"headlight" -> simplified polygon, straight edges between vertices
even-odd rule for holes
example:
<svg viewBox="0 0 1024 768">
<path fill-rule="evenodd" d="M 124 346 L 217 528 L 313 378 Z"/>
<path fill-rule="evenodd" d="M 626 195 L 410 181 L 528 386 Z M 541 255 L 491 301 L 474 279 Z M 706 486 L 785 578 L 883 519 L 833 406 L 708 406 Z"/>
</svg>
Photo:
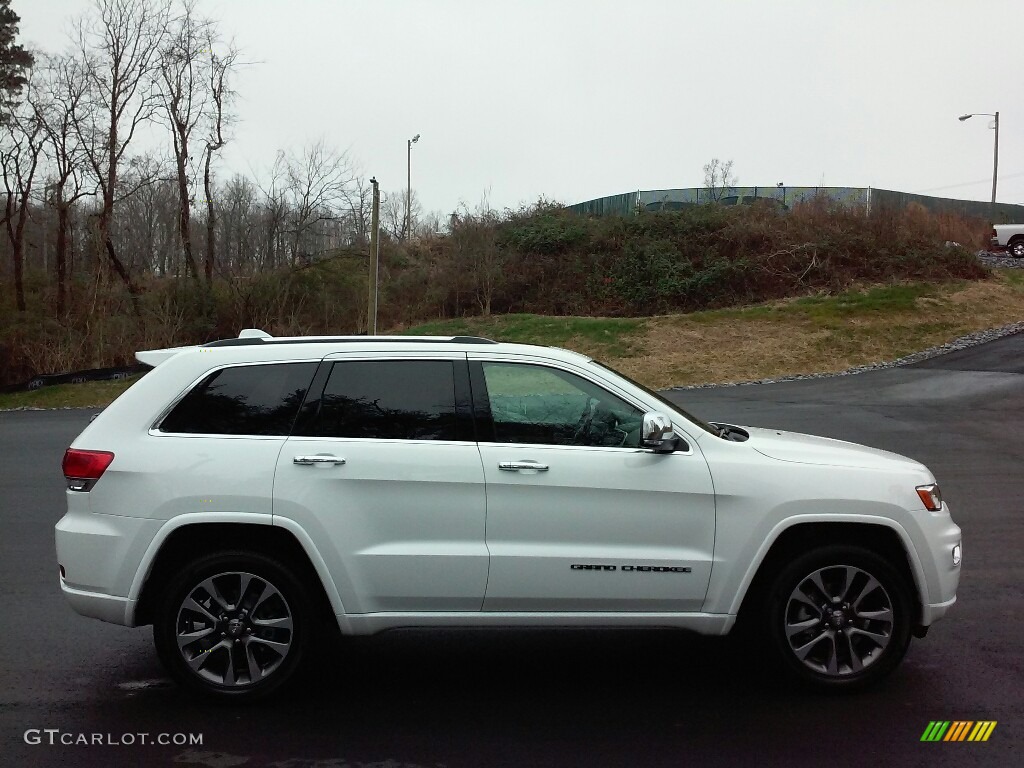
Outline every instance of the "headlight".
<svg viewBox="0 0 1024 768">
<path fill-rule="evenodd" d="M 942 500 L 940 488 L 937 484 L 930 484 L 916 487 L 917 493 L 926 508 L 930 511 L 936 512 L 941 510 L 942 506 Z"/>
</svg>

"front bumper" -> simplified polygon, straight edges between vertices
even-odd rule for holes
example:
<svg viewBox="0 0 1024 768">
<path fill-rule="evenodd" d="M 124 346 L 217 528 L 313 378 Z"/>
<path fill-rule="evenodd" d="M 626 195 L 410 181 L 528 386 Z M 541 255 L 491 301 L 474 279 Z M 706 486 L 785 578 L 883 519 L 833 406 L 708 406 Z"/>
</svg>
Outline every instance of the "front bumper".
<svg viewBox="0 0 1024 768">
<path fill-rule="evenodd" d="M 918 548 L 925 561 L 926 588 L 923 592 L 922 608 L 920 626 L 928 626 L 944 616 L 956 601 L 956 594 L 960 578 L 963 554 L 961 529 L 950 519 L 948 507 L 944 504 L 942 513 L 931 519 L 925 548 Z M 954 548 L 959 548 L 960 561 L 954 562 Z"/>
<path fill-rule="evenodd" d="M 936 621 L 942 618 L 957 600 L 955 594 L 953 598 L 945 602 L 934 604 L 923 605 L 922 620 L 921 626 L 929 626 Z"/>
</svg>

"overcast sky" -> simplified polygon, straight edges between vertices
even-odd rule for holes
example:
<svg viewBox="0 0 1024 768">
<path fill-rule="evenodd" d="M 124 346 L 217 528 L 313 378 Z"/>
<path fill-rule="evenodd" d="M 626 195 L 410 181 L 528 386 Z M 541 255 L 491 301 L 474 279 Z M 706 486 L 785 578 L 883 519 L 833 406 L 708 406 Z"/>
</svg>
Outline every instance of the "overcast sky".
<svg viewBox="0 0 1024 768">
<path fill-rule="evenodd" d="M 870 186 L 987 201 L 991 188 L 993 133 L 985 116 L 958 122 L 963 112 L 1000 112 L 999 201 L 1024 204 L 1024 3 L 1019 0 L 645 0 L 199 0 L 200 11 L 219 20 L 250 62 L 237 81 L 239 122 L 222 164 L 225 171 L 247 173 L 267 168 L 279 148 L 295 148 L 321 137 L 348 154 L 387 191 L 405 188 L 407 138 L 422 134 L 412 153 L 412 184 L 425 208 L 448 214 L 462 201 L 473 206 L 486 191 L 495 207 L 515 206 L 544 196 L 569 203 L 632 190 L 700 186 L 703 166 L 710 158 L 732 159 L 740 185 Z M 11 0 L 21 18 L 21 40 L 52 52 L 66 47 L 70 19 L 88 9 L 91 0 Z"/>
</svg>

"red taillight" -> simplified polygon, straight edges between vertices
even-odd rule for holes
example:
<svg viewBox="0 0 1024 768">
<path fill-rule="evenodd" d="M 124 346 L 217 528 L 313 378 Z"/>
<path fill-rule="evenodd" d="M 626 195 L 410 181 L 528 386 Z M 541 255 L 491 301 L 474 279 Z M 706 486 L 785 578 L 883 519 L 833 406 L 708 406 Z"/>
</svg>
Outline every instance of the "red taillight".
<svg viewBox="0 0 1024 768">
<path fill-rule="evenodd" d="M 92 486 L 102 475 L 113 460 L 114 456 L 113 452 L 84 450 L 69 448 L 65 453 L 62 464 L 63 473 L 68 483 L 68 487 L 74 490 L 89 490 Z"/>
</svg>

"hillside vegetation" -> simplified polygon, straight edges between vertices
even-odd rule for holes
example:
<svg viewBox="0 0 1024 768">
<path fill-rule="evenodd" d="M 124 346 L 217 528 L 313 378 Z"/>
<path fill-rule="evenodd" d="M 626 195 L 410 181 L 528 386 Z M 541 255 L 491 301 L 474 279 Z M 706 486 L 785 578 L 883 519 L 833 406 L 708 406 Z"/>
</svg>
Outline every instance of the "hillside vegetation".
<svg viewBox="0 0 1024 768">
<path fill-rule="evenodd" d="M 437 335 L 472 334 L 512 342 L 548 344 L 570 348 L 598 358 L 649 386 L 658 387 L 746 381 L 799 374 L 841 371 L 855 366 L 893 360 L 911 353 L 942 344 L 968 333 L 1024 320 L 1024 270 L 997 270 L 992 280 L 887 285 L 847 291 L 834 296 L 820 295 L 780 300 L 756 306 L 639 318 L 554 317 L 523 314 L 480 316 L 430 322 L 407 329 L 405 333 Z M 73 407 L 106 405 L 132 381 L 57 386 L 0 396 L 0 409 L 26 407 Z"/>
<path fill-rule="evenodd" d="M 859 366 L 889 361 L 954 340 L 963 335 L 1024 320 L 1024 270 L 997 270 L 991 280 L 936 283 L 916 282 L 857 288 L 834 295 L 818 294 L 750 306 L 639 318 L 557 318 L 528 315 L 500 315 L 433 322 L 408 329 L 407 333 L 479 335 L 511 342 L 552 344 L 570 348 L 601 360 L 654 388 L 747 381 L 804 374 L 836 372 Z"/>
<path fill-rule="evenodd" d="M 499 216 L 491 212 L 465 215 L 453 222 L 451 232 L 402 243 L 385 240 L 382 249 L 379 329 L 392 333 L 424 322 L 512 314 L 573 317 L 581 339 L 600 334 L 607 321 L 585 318 L 628 318 L 734 308 L 786 298 L 836 296 L 858 285 L 982 280 L 990 275 L 969 252 L 984 236 L 984 224 L 915 211 L 865 213 L 821 204 L 805 204 L 788 213 L 765 208 L 705 206 L 681 211 L 595 219 L 580 218 L 546 204 Z M 366 259 L 347 250 L 291 267 L 214 281 L 209 288 L 189 279 L 146 277 L 135 307 L 126 291 L 101 268 L 75 279 L 64 313 L 53 312 L 53 286 L 39 274 L 27 273 L 28 311 L 16 312 L 5 290 L 0 315 L 0 384 L 23 380 L 34 374 L 129 363 L 137 349 L 193 343 L 236 335 L 241 327 L 259 327 L 275 335 L 366 332 Z M 544 325 L 560 320 L 528 320 L 544 342 Z M 951 239 L 969 247 L 947 247 Z M 628 346 L 611 350 L 617 358 Z"/>
</svg>

